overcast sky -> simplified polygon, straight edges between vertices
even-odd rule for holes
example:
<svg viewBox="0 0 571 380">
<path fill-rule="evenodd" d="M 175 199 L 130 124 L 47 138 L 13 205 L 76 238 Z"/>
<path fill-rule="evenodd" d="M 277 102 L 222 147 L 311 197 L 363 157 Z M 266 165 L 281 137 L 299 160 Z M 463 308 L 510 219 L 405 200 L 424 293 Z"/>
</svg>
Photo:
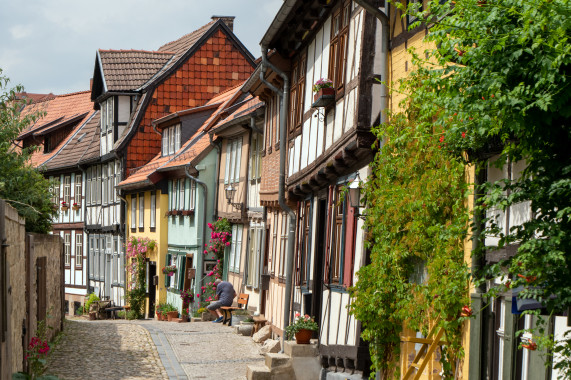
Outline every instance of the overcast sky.
<svg viewBox="0 0 571 380">
<path fill-rule="evenodd" d="M 27 92 L 62 94 L 89 89 L 89 81 L 93 74 L 96 49 L 133 49 L 156 50 L 162 45 L 191 32 L 210 21 L 212 15 L 235 15 L 234 32 L 256 58 L 260 56 L 259 42 L 273 19 L 283 0 L 101 0 L 94 1 L 80 0 L 34 0 L 18 1 L 0 0 L 0 67 L 11 80 L 10 85 L 22 84 Z"/>
</svg>

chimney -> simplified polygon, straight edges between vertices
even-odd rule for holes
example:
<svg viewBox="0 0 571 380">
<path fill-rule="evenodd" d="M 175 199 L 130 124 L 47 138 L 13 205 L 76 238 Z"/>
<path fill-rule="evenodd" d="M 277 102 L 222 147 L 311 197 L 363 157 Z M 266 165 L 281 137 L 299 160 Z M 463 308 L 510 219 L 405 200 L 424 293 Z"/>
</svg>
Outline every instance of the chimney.
<svg viewBox="0 0 571 380">
<path fill-rule="evenodd" d="M 235 16 L 219 16 L 215 15 L 210 18 L 214 21 L 222 20 L 228 27 L 231 31 L 233 31 L 233 27 Z"/>
</svg>

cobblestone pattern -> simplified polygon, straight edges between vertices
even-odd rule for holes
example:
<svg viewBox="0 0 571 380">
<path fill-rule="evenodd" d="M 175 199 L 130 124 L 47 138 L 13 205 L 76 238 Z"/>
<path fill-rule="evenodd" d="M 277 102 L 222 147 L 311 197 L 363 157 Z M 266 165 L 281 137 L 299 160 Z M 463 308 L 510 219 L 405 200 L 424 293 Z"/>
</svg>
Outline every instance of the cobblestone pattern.
<svg viewBox="0 0 571 380">
<path fill-rule="evenodd" d="M 150 379 L 169 379 L 149 334 L 146 329 L 133 323 L 118 321 L 93 321 L 67 320 L 61 342 L 54 350 L 50 358 L 47 373 L 56 375 L 63 380 L 118 379 L 127 380 Z"/>
<path fill-rule="evenodd" d="M 251 337 L 236 334 L 235 328 L 209 322 L 174 323 L 153 321 L 141 321 L 140 324 L 162 332 L 166 337 L 176 356 L 176 360 L 184 370 L 189 379 L 246 379 L 247 364 L 262 364 L 265 358 L 259 354 L 259 346 L 252 341 Z"/>
</svg>

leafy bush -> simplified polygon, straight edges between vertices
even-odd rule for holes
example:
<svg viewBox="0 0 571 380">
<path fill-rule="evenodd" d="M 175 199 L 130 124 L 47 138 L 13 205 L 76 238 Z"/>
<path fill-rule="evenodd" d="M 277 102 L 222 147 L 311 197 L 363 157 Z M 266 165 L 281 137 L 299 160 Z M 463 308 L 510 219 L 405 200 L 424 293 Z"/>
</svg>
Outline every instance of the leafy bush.
<svg viewBox="0 0 571 380">
<path fill-rule="evenodd" d="M 88 297 L 88 298 L 84 305 L 84 312 L 85 314 L 89 313 L 90 307 L 93 302 L 100 301 L 100 299 L 95 293 L 91 293 Z"/>
</svg>

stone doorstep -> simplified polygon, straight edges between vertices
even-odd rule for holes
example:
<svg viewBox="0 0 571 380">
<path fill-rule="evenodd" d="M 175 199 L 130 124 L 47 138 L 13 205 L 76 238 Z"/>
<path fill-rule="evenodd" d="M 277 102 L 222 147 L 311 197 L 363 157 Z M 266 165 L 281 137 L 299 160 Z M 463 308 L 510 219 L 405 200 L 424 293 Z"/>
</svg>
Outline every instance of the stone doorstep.
<svg viewBox="0 0 571 380">
<path fill-rule="evenodd" d="M 246 373 L 247 380 L 270 380 L 271 378 L 271 372 L 269 368 L 268 368 L 264 365 L 247 365 L 247 375 Z"/>
<path fill-rule="evenodd" d="M 315 357 L 319 356 L 319 351 L 317 342 L 314 340 L 309 344 L 298 344 L 293 341 L 285 341 L 284 353 L 293 358 L 296 357 Z"/>
<path fill-rule="evenodd" d="M 290 365 L 291 365 L 291 359 L 288 355 L 284 354 L 276 353 L 269 353 L 265 354 L 265 364 L 270 370 L 275 369 L 279 367 Z"/>
</svg>

